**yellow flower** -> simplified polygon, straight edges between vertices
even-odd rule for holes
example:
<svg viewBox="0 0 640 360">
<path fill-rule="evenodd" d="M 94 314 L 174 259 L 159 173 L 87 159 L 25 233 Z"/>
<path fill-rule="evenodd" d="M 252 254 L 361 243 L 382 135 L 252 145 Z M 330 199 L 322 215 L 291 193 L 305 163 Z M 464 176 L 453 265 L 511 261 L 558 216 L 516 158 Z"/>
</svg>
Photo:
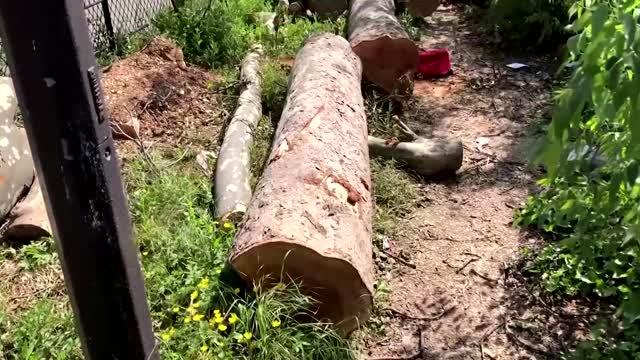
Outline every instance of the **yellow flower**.
<svg viewBox="0 0 640 360">
<path fill-rule="evenodd" d="M 218 330 L 221 331 L 225 331 L 227 330 L 227 326 L 223 324 L 219 324 L 221 325 L 218 325 Z"/>
<path fill-rule="evenodd" d="M 271 322 L 272 327 L 276 328 L 280 326 L 281 324 L 282 323 L 278 320 L 275 320 Z"/>
<path fill-rule="evenodd" d="M 198 287 L 202 289 L 206 289 L 208 287 L 209 283 L 209 279 L 208 277 L 204 277 L 200 282 L 198 285 Z"/>
<path fill-rule="evenodd" d="M 234 225 L 233 224 L 229 222 L 225 222 L 223 225 L 224 228 L 227 229 L 233 229 L 234 227 Z"/>
<path fill-rule="evenodd" d="M 221 274 L 222 270 L 223 269 L 218 268 L 215 270 L 216 274 Z"/>
<path fill-rule="evenodd" d="M 190 316 L 188 316 L 184 318 L 184 323 L 188 323 L 192 321 L 190 320 L 192 320 Z"/>
<path fill-rule="evenodd" d="M 215 322 L 218 323 L 222 323 L 224 320 L 225 319 L 221 316 L 216 315 L 215 318 Z"/>
<path fill-rule="evenodd" d="M 200 306 L 200 302 L 196 302 L 194 303 L 193 303 L 192 307 L 195 308 L 199 308 Z"/>
<path fill-rule="evenodd" d="M 164 341 L 168 341 L 169 340 L 171 336 L 170 337 L 169 333 L 163 333 L 161 336 Z"/>
<path fill-rule="evenodd" d="M 203 352 L 206 352 L 208 350 L 208 346 L 205 344 L 199 349 Z"/>
<path fill-rule="evenodd" d="M 146 251 L 142 253 L 144 255 L 142 256 L 147 256 L 149 253 L 150 252 Z"/>
<path fill-rule="evenodd" d="M 191 300 L 195 300 L 198 296 L 199 294 L 197 290 L 193 291 L 195 292 L 192 292 L 190 296 Z"/>
<path fill-rule="evenodd" d="M 248 340 L 247 341 L 252 339 L 252 333 L 250 332 L 245 332 L 243 335 L 244 339 Z"/>
<path fill-rule="evenodd" d="M 236 293 L 236 295 L 240 293 L 240 289 L 239 288 L 235 288 L 233 291 L 235 295 Z"/>
<path fill-rule="evenodd" d="M 177 307 L 175 307 L 172 309 L 174 313 L 178 313 L 180 310 L 180 308 L 176 306 Z"/>
<path fill-rule="evenodd" d="M 196 321 L 201 321 L 204 317 L 205 316 L 201 314 L 197 314 L 193 316 L 193 320 Z"/>
<path fill-rule="evenodd" d="M 221 315 L 221 313 L 219 309 L 215 309 L 214 311 L 214 315 L 217 317 Z"/>
<path fill-rule="evenodd" d="M 230 324 L 234 324 L 239 319 L 237 315 L 235 313 L 231 313 L 231 315 L 228 321 L 229 321 Z"/>
</svg>

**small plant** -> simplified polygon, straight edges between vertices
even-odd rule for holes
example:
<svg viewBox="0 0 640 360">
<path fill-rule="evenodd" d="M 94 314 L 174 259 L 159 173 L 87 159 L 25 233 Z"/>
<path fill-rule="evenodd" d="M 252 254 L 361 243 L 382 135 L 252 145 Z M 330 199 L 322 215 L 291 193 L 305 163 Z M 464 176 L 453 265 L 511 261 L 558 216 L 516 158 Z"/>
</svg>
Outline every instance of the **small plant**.
<svg viewBox="0 0 640 360">
<path fill-rule="evenodd" d="M 372 178 L 374 186 L 374 194 L 376 206 L 376 213 L 374 219 L 374 230 L 376 234 L 390 236 L 394 234 L 398 224 L 398 220 L 408 212 L 417 197 L 417 189 L 413 180 L 403 171 L 398 168 L 396 163 L 392 161 L 371 160 Z"/>
</svg>

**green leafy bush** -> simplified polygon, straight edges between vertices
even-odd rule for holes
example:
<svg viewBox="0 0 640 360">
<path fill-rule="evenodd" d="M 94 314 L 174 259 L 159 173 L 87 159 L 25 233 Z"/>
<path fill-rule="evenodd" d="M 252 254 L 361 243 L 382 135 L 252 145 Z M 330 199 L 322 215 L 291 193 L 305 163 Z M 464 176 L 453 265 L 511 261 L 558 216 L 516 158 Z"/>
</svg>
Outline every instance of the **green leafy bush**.
<svg viewBox="0 0 640 360">
<path fill-rule="evenodd" d="M 187 0 L 178 12 L 172 11 L 166 11 L 159 14 L 153 22 L 160 32 L 175 40 L 182 49 L 186 58 L 191 62 L 213 68 L 229 64 L 238 64 L 252 43 L 256 43 L 267 31 L 266 27 L 256 20 L 255 14 L 270 10 L 266 2 L 262 0 Z"/>
<path fill-rule="evenodd" d="M 640 183 L 639 179 L 640 155 L 640 55 L 640 37 L 637 30 L 640 0 L 619 0 L 600 3 L 584 0 L 572 6 L 570 14 L 576 18 L 570 29 L 576 33 L 567 43 L 575 70 L 566 88 L 559 92 L 548 136 L 540 156 L 549 173 L 540 183 L 544 189 L 539 196 L 530 198 L 526 207 L 519 215 L 519 224 L 539 226 L 559 239 L 541 253 L 531 271 L 540 274 L 547 291 L 595 297 L 618 308 L 603 328 L 596 329 L 594 340 L 580 349 L 578 358 L 624 358 L 636 354 L 640 346 L 640 288 Z"/>
<path fill-rule="evenodd" d="M 542 47 L 556 45 L 566 39 L 567 34 L 565 27 L 569 22 L 568 10 L 577 0 L 491 0 L 487 14 L 487 19 L 499 42 L 516 43 L 525 47 L 534 45 Z"/>
</svg>

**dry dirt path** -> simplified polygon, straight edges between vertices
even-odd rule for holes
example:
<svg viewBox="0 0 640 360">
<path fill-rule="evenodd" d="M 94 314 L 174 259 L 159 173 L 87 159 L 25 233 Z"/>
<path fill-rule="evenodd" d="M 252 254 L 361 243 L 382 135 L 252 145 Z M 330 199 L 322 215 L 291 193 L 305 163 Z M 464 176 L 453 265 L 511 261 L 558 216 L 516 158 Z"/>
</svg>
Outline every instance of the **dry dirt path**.
<svg viewBox="0 0 640 360">
<path fill-rule="evenodd" d="M 382 310 L 374 321 L 384 325 L 383 333 L 367 338 L 365 355 L 372 358 L 451 359 L 518 359 L 545 358 L 544 352 L 558 352 L 579 333 L 580 324 L 559 319 L 529 294 L 509 272 L 509 266 L 518 260 L 521 247 L 538 240 L 512 227 L 514 210 L 524 201 L 534 185 L 536 174 L 526 166 L 526 154 L 532 151 L 533 123 L 547 112 L 552 88 L 552 59 L 531 56 L 520 58 L 497 51 L 476 34 L 476 27 L 466 22 L 455 9 L 442 7 L 427 21 L 421 43 L 422 48 L 447 48 L 451 51 L 454 74 L 446 79 L 416 82 L 415 93 L 422 99 L 421 113 L 405 114 L 412 127 L 423 134 L 450 135 L 461 137 L 465 146 L 464 166 L 455 179 L 420 184 L 421 199 L 417 208 L 402 221 L 400 233 L 391 242 L 390 252 L 408 254 L 416 269 L 395 262 L 377 265 L 385 269 L 378 275 L 389 284 L 391 291 L 386 311 Z M 516 61 L 526 63 L 530 67 L 516 72 L 505 66 Z M 410 358 L 418 349 L 420 332 L 423 346 L 419 355 Z M 412 320 L 398 313 L 434 319 Z"/>
</svg>

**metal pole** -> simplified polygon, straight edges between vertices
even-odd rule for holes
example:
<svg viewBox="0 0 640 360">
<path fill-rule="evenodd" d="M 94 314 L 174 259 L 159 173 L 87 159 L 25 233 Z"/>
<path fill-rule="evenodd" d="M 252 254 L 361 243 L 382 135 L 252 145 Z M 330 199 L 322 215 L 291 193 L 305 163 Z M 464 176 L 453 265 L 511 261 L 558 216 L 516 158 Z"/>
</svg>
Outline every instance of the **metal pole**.
<svg viewBox="0 0 640 360">
<path fill-rule="evenodd" d="M 116 52 L 116 47 L 115 34 L 111 14 L 110 8 L 108 0 L 102 0 L 101 3 L 103 14 L 103 18 L 105 23 L 105 27 L 108 37 L 109 48 L 112 52 Z"/>
<path fill-rule="evenodd" d="M 107 111 L 101 91 L 100 76 L 89 37 L 82 1 L 64 0 L 2 1 L 0 5 L 0 31 L 16 89 L 36 167 L 52 225 L 76 322 L 87 359 L 127 359 L 137 360 L 158 359 L 137 251 L 132 240 L 132 231 Z"/>
</svg>

